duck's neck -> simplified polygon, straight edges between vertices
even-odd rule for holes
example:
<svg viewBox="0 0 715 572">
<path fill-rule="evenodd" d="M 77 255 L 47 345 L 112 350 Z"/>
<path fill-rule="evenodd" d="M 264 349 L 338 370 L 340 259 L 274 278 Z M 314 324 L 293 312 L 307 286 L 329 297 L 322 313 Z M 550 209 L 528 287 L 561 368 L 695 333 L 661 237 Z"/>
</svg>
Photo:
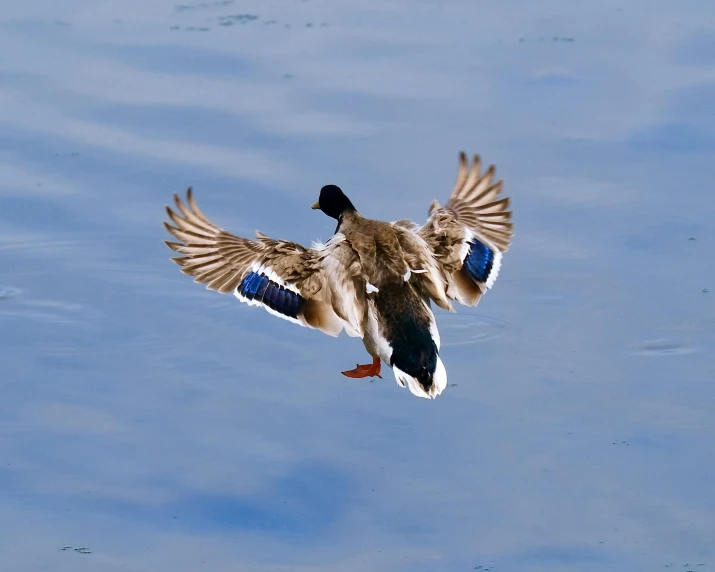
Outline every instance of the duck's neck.
<svg viewBox="0 0 715 572">
<path fill-rule="evenodd" d="M 349 207 L 343 210 L 340 214 L 338 218 L 338 223 L 336 227 L 335 233 L 338 233 L 341 226 L 344 221 L 350 221 L 350 220 L 360 216 L 357 211 L 351 203 Z"/>
</svg>

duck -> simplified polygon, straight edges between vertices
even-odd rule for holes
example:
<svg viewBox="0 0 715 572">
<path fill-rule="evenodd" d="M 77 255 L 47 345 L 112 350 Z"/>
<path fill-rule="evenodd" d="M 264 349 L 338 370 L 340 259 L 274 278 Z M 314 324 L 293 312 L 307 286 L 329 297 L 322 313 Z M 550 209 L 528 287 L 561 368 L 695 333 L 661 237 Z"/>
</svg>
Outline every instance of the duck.
<svg viewBox="0 0 715 572">
<path fill-rule="evenodd" d="M 337 337 L 344 329 L 348 336 L 361 338 L 372 361 L 341 373 L 348 378 L 380 377 L 382 362 L 392 368 L 397 384 L 421 398 L 434 399 L 447 388 L 447 373 L 440 356 L 440 337 L 432 305 L 453 313 L 454 302 L 473 308 L 495 283 L 514 234 L 510 198 L 501 196 L 504 180 L 496 180 L 494 164 L 483 171 L 479 154 L 469 161 L 462 151 L 454 188 L 445 206 L 434 200 L 429 207 L 427 220 L 422 226 L 410 220 L 387 222 L 364 217 L 338 185 L 323 185 L 313 208 L 338 221 L 333 235 L 326 243 L 315 242 L 309 248 L 288 240 L 270 238 L 257 230 L 254 239 L 237 236 L 218 226 L 199 209 L 190 186 L 184 200 L 174 193 L 175 208 L 165 207 L 170 222 L 164 222 L 165 229 L 177 240 L 165 240 L 167 247 L 180 255 L 172 258 L 183 272 L 208 289 L 233 296 L 249 306 L 259 306 L 275 317 Z"/>
</svg>

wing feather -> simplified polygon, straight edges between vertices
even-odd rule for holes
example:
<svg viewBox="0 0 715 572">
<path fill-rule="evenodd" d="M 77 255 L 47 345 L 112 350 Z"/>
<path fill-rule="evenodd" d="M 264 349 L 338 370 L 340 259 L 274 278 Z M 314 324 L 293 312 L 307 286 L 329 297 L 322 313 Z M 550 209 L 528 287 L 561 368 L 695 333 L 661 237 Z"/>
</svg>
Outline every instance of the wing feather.
<svg viewBox="0 0 715 572">
<path fill-rule="evenodd" d="M 411 221 L 399 221 L 392 223 L 406 261 L 416 283 L 420 285 L 425 296 L 435 301 L 437 305 L 446 310 L 453 311 L 452 306 L 446 294 L 446 282 L 439 264 L 433 252 L 423 237 L 418 233 L 419 227 Z"/>
<path fill-rule="evenodd" d="M 174 195 L 177 210 L 167 207 L 167 214 L 173 225 L 165 222 L 164 226 L 179 242 L 166 240 L 167 247 L 181 255 L 171 259 L 181 267 L 181 272 L 194 277 L 194 281 L 220 293 L 234 293 L 245 302 L 262 305 L 262 300 L 246 299 L 237 289 L 251 272 L 262 272 L 281 288 L 294 291 L 305 300 L 301 311 L 293 321 L 337 336 L 344 326 L 350 335 L 362 335 L 366 304 L 364 286 L 360 286 L 361 275 L 358 257 L 341 234 L 336 235 L 326 244 L 309 250 L 293 242 L 273 239 L 257 231 L 255 240 L 235 236 L 215 224 L 202 213 L 195 201 L 193 191 L 189 188 L 184 202 L 178 195 Z M 281 315 L 267 307 L 271 313 Z"/>
<path fill-rule="evenodd" d="M 499 198 L 503 188 L 503 180 L 495 181 L 496 170 L 493 164 L 482 174 L 481 156 L 474 155 L 470 167 L 465 153 L 460 153 L 458 172 L 454 188 L 447 204 L 443 207 L 435 200 L 430 207 L 428 220 L 417 232 L 424 240 L 434 254 L 443 275 L 447 297 L 469 306 L 476 305 L 482 295 L 493 283 L 498 273 L 502 255 L 509 249 L 513 235 L 513 223 L 511 219 L 510 198 Z M 468 256 L 480 257 L 481 247 L 473 245 L 475 240 L 486 248 L 484 258 L 476 261 L 485 263 L 485 276 L 478 275 L 476 266 L 464 267 Z M 472 248 L 480 251 L 472 254 Z"/>
</svg>

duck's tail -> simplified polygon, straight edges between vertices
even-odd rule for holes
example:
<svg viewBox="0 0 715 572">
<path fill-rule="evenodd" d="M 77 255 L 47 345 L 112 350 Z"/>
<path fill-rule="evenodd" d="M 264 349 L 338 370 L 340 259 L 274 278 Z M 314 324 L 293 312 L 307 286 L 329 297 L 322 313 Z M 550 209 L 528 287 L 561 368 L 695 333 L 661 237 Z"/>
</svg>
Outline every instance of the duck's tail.
<svg viewBox="0 0 715 572">
<path fill-rule="evenodd" d="M 428 386 L 413 376 L 400 369 L 397 365 L 393 365 L 393 370 L 397 383 L 403 387 L 408 387 L 411 393 L 416 396 L 429 399 L 433 399 L 440 395 L 447 385 L 447 376 L 445 368 L 439 356 L 437 356 L 435 369 L 431 377 L 431 382 Z"/>
<path fill-rule="evenodd" d="M 374 302 L 379 335 L 385 342 L 379 346 L 387 346 L 386 355 L 381 356 L 393 369 L 397 383 L 402 387 L 408 387 L 413 395 L 434 400 L 447 386 L 447 377 L 444 365 L 439 357 L 440 338 L 428 299 L 423 299 L 410 282 L 400 283 L 383 286 L 375 296 Z"/>
</svg>

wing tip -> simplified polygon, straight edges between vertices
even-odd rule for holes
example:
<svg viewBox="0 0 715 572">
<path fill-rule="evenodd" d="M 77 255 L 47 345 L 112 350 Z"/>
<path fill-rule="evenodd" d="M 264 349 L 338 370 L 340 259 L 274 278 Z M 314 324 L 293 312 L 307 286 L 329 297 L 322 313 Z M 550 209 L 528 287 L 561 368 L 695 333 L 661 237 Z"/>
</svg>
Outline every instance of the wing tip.
<svg viewBox="0 0 715 572">
<path fill-rule="evenodd" d="M 178 252 L 182 252 L 182 249 L 186 246 L 182 243 L 176 242 L 169 240 L 165 240 L 163 241 L 166 246 L 173 251 Z"/>
<path fill-rule="evenodd" d="M 177 228 L 171 225 L 168 222 L 164 221 L 162 223 L 165 229 L 168 232 L 180 240 L 182 240 L 175 234 L 181 231 Z"/>
</svg>

